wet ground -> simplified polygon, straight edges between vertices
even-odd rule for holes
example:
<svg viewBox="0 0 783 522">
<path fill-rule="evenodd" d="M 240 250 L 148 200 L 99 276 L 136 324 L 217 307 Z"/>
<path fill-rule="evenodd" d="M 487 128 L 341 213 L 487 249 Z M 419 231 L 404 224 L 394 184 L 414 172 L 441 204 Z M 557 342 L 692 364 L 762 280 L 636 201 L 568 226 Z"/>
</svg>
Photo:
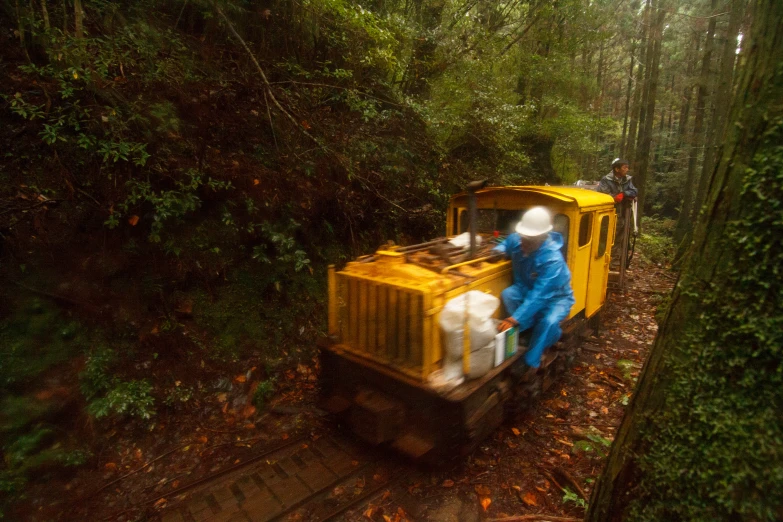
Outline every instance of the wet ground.
<svg viewBox="0 0 783 522">
<path fill-rule="evenodd" d="M 278 489 L 288 502 L 260 503 L 275 508 L 264 515 L 264 520 L 319 520 L 335 512 L 338 520 L 402 521 L 406 520 L 461 521 L 503 519 L 556 521 L 581 518 L 641 368 L 656 335 L 655 311 L 666 299 L 674 282 L 673 273 L 654 266 L 631 268 L 626 293 L 609 295 L 599 336 L 585 340 L 573 366 L 534 403 L 509 414 L 503 426 L 468 457 L 438 471 L 422 471 L 385 457 L 372 460 L 376 471 L 356 474 L 369 456 L 347 455 L 325 464 L 330 443 L 340 437 L 331 419 L 314 406 L 317 389 L 317 362 L 302 363 L 281 373 L 270 405 L 259 412 L 249 401 L 259 385 L 252 367 L 228 380 L 227 390 L 194 405 L 189 411 L 165 417 L 143 431 L 107 433 L 103 454 L 96 456 L 94 465 L 72 476 L 38 485 L 30 491 L 26 519 L 47 520 L 253 520 L 240 505 L 262 491 Z M 318 491 L 320 507 L 314 507 L 277 482 L 301 474 L 307 491 Z M 226 483 L 233 467 L 255 459 L 259 480 L 252 477 L 242 482 L 249 492 Z M 290 447 L 306 454 L 290 461 L 263 453 L 274 447 Z M 221 472 L 222 488 L 210 486 L 209 476 Z M 203 495 L 213 489 L 222 491 L 220 499 Z M 314 461 L 328 471 L 314 473 L 310 468 Z M 261 470 L 276 470 L 265 483 Z M 199 500 L 204 504 L 201 510 L 192 509 Z M 183 488 L 206 479 L 199 487 Z"/>
</svg>

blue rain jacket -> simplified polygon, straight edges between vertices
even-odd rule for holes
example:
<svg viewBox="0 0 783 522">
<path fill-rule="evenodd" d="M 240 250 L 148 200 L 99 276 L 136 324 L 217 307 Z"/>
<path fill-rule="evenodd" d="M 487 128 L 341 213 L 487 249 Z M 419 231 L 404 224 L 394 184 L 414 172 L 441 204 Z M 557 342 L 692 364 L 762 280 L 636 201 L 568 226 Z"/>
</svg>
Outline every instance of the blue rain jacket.
<svg viewBox="0 0 783 522">
<path fill-rule="evenodd" d="M 522 301 L 514 311 L 508 310 L 514 319 L 522 325 L 526 324 L 535 316 L 555 303 L 569 301 L 573 306 L 574 300 L 571 285 L 571 275 L 562 254 L 563 238 L 560 233 L 550 231 L 549 236 L 539 249 L 525 257 L 521 249 L 521 239 L 518 233 L 513 233 L 494 249 L 495 252 L 505 253 L 512 261 L 514 285 L 521 295 Z"/>
</svg>

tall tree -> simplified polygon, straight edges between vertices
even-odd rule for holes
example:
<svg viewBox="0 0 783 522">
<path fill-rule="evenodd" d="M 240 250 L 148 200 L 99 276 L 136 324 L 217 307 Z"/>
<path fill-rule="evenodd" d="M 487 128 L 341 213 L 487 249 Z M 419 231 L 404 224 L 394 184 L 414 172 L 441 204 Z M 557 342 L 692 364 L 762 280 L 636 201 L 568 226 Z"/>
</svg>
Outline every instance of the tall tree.
<svg viewBox="0 0 783 522">
<path fill-rule="evenodd" d="M 628 74 L 626 91 L 622 133 L 620 145 L 621 155 L 623 158 L 627 157 L 627 139 L 626 141 L 629 114 L 633 81 L 633 75 L 635 64 L 636 41 L 634 40 L 631 46 L 630 57 L 630 65 Z"/>
<path fill-rule="evenodd" d="M 642 103 L 642 93 L 645 87 L 644 79 L 648 36 L 649 32 L 650 8 L 650 0 L 647 0 L 641 25 L 642 33 L 639 48 L 641 52 L 637 69 L 634 92 L 634 98 L 628 137 L 628 144 L 626 148 L 626 159 L 633 165 L 635 156 L 636 146 L 637 129 Z"/>
<path fill-rule="evenodd" d="M 693 227 L 693 204 L 698 156 L 704 139 L 703 131 L 704 115 L 708 92 L 710 68 L 712 60 L 713 46 L 717 17 L 712 16 L 709 20 L 699 78 L 693 128 L 689 142 L 688 165 L 681 210 L 679 214 L 674 236 L 676 242 L 685 248 L 686 244 L 683 240 L 688 237 Z M 716 0 L 712 0 L 712 13 L 715 9 Z"/>
<path fill-rule="evenodd" d="M 729 106 L 737 45 L 737 38 L 745 2 L 741 0 L 731 0 L 728 26 L 726 30 L 721 59 L 720 69 L 715 81 L 713 110 L 706 140 L 701 176 L 695 198 L 694 212 L 698 212 L 703 202 L 707 180 L 715 165 L 716 149 L 722 141 Z"/>
<path fill-rule="evenodd" d="M 635 184 L 639 191 L 639 210 L 643 211 L 646 192 L 646 182 L 650 161 L 653 123 L 656 103 L 663 30 L 666 12 L 666 3 L 660 0 L 651 3 L 654 11 L 651 15 L 653 22 L 651 29 L 651 34 L 648 42 L 647 71 L 645 75 L 646 84 L 642 104 L 643 111 L 640 115 L 640 128 L 637 143 L 637 150 L 634 163 Z"/>
<path fill-rule="evenodd" d="M 753 24 L 745 65 L 731 111 L 730 126 L 717 168 L 710 175 L 705 209 L 695 231 L 693 244 L 662 326 L 616 438 L 605 468 L 594 490 L 586 520 L 593 522 L 649 520 L 780 520 L 783 513 L 783 339 L 783 287 L 780 276 L 783 257 L 783 103 L 783 3 L 778 0 L 755 0 Z"/>
</svg>

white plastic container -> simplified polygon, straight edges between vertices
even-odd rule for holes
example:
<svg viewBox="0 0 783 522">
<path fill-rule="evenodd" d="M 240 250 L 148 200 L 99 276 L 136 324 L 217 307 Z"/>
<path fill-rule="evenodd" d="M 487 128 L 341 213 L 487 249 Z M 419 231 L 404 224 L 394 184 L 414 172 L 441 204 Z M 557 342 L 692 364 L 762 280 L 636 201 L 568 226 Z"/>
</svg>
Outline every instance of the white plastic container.
<svg viewBox="0 0 783 522">
<path fill-rule="evenodd" d="M 510 357 L 516 354 L 518 347 L 519 332 L 517 327 L 513 327 L 497 334 L 495 337 L 494 348 L 494 366 L 498 366 Z"/>
</svg>

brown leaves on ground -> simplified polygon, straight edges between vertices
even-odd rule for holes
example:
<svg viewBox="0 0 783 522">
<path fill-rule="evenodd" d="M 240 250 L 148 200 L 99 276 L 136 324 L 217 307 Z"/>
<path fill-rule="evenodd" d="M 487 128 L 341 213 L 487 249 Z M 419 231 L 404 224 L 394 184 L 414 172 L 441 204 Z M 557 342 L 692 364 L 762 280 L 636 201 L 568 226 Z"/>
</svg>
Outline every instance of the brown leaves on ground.
<svg viewBox="0 0 783 522">
<path fill-rule="evenodd" d="M 629 287 L 624 295 L 610 294 L 607 300 L 600 337 L 591 337 L 584 341 L 573 365 L 552 384 L 532 405 L 531 409 L 513 417 L 473 454 L 466 463 L 464 475 L 455 472 L 432 483 L 444 495 L 458 494 L 463 484 L 470 484 L 487 516 L 514 514 L 532 516 L 545 513 L 563 519 L 583 516 L 584 510 L 577 501 L 564 501 L 565 496 L 587 500 L 605 459 L 657 330 L 654 317 L 656 309 L 645 288 L 671 286 L 672 280 L 665 271 L 652 268 L 632 269 L 629 273 Z M 423 494 L 436 496 L 434 491 Z"/>
</svg>

